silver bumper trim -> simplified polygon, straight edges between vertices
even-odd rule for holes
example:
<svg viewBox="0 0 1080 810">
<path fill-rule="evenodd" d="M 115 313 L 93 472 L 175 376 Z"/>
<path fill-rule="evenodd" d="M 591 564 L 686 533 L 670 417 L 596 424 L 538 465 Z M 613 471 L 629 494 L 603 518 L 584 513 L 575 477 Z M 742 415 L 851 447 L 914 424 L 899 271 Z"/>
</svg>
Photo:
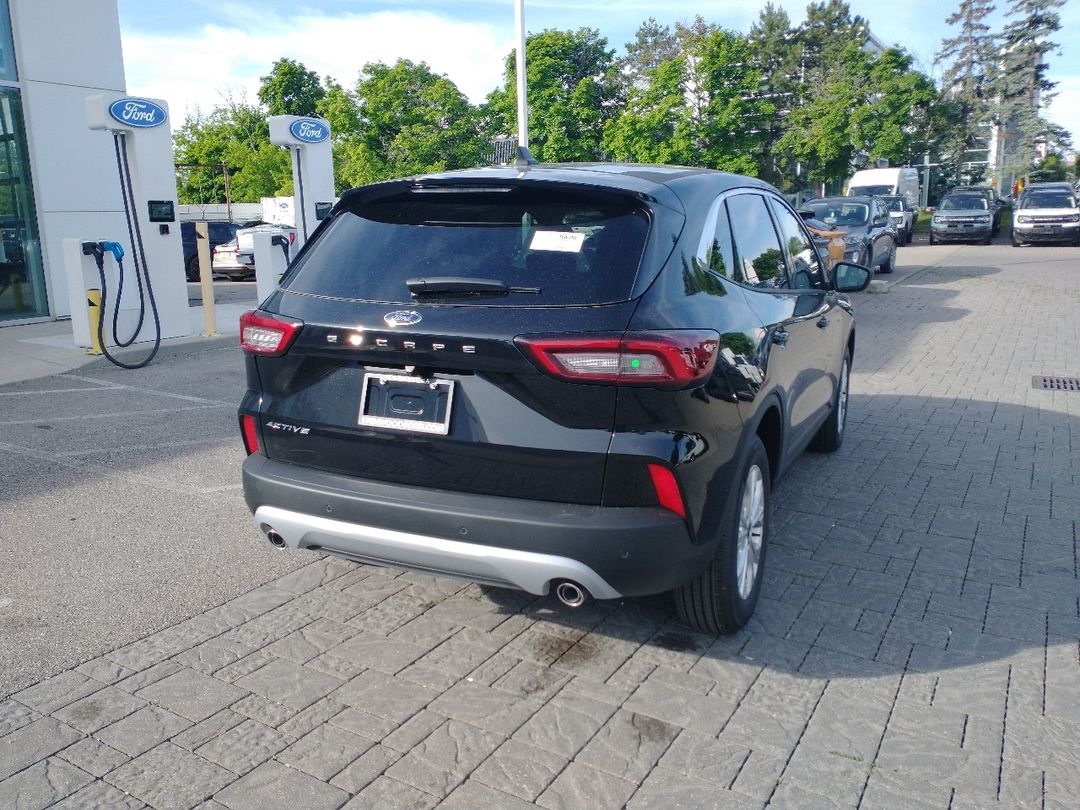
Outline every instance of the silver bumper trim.
<svg viewBox="0 0 1080 810">
<path fill-rule="evenodd" d="M 314 548 L 358 561 L 417 570 L 501 586 L 509 586 L 537 595 L 548 594 L 552 580 L 569 579 L 587 589 L 596 599 L 613 599 L 622 596 L 593 570 L 581 562 L 565 557 L 534 552 L 507 549 L 350 523 L 269 506 L 260 506 L 255 513 L 255 520 L 264 534 L 271 529 L 276 531 L 292 549 Z"/>
</svg>

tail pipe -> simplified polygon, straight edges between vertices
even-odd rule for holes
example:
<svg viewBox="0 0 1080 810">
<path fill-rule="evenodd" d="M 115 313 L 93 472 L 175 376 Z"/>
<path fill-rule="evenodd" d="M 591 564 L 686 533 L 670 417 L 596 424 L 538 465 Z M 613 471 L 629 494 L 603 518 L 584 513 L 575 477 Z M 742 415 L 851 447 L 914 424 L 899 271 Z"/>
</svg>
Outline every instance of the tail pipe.
<svg viewBox="0 0 1080 810">
<path fill-rule="evenodd" d="M 575 582 L 568 580 L 561 580 L 555 586 L 555 594 L 558 599 L 564 606 L 575 609 L 584 606 L 591 600 L 591 596 L 587 589 Z"/>
<path fill-rule="evenodd" d="M 280 534 L 271 528 L 266 528 L 266 534 L 267 538 L 273 547 L 280 549 L 285 549 L 287 546 L 286 542 Z"/>
</svg>

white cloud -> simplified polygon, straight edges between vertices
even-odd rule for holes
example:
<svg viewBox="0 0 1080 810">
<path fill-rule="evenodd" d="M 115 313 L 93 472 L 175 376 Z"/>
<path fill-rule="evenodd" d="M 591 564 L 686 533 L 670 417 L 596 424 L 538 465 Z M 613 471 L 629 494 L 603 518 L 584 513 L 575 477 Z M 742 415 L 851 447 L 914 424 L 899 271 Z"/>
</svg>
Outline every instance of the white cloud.
<svg viewBox="0 0 1080 810">
<path fill-rule="evenodd" d="M 436 74 L 444 74 L 476 104 L 501 83 L 504 59 L 514 46 L 512 18 L 507 36 L 503 26 L 455 21 L 434 13 L 389 11 L 372 14 L 356 14 L 331 17 L 307 15 L 287 20 L 272 14 L 250 12 L 257 25 L 235 26 L 208 25 L 193 34 L 171 35 L 123 28 L 122 37 L 128 92 L 167 100 L 175 125 L 196 108 L 208 111 L 230 96 L 255 100 L 261 76 L 268 74 L 274 61 L 284 56 L 297 60 L 321 76 L 329 75 L 348 88 L 353 86 L 363 65 L 369 62 L 393 63 L 400 58 L 426 62 Z"/>
<path fill-rule="evenodd" d="M 1071 132 L 1074 151 L 1080 150 L 1080 76 L 1068 76 L 1058 78 L 1058 84 L 1055 89 L 1056 94 L 1047 106 L 1044 114 L 1051 121 L 1058 124 Z"/>
</svg>

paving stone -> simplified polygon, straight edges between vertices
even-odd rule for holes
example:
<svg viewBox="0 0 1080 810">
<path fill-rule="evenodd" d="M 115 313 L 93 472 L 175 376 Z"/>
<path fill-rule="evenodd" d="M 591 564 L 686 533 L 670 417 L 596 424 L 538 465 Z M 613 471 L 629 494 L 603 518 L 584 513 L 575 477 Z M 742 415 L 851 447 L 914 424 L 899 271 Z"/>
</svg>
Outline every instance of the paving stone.
<svg viewBox="0 0 1080 810">
<path fill-rule="evenodd" d="M 49 810 L 143 810 L 148 806 L 139 800 L 102 781 L 95 781 L 54 805 Z"/>
<path fill-rule="evenodd" d="M 201 722 L 178 734 L 172 739 L 173 743 L 187 750 L 191 751 L 220 735 L 244 721 L 244 716 L 225 708 Z"/>
<path fill-rule="evenodd" d="M 559 755 L 514 739 L 506 741 L 473 772 L 472 779 L 503 792 L 531 802 L 535 800 L 567 765 L 569 760 Z"/>
<path fill-rule="evenodd" d="M 467 777 L 469 773 L 497 748 L 502 741 L 500 736 L 450 719 L 386 771 L 387 775 L 432 795 L 444 797 Z"/>
<path fill-rule="evenodd" d="M 404 641 L 388 638 L 381 634 L 369 631 L 364 631 L 328 649 L 330 655 L 350 661 L 361 663 L 365 666 L 389 674 L 394 674 L 409 665 L 428 652 L 428 648 Z"/>
<path fill-rule="evenodd" d="M 255 672 L 237 679 L 236 685 L 297 710 L 306 708 L 341 685 L 341 679 L 280 659 L 271 662 Z"/>
<path fill-rule="evenodd" d="M 135 757 L 171 738 L 193 724 L 189 721 L 157 706 L 145 706 L 132 714 L 97 731 L 95 735 L 99 740 L 131 757 Z"/>
<path fill-rule="evenodd" d="M 710 782 L 715 786 L 726 788 L 730 787 L 750 755 L 750 746 L 754 742 L 749 740 L 743 745 L 717 741 L 713 737 L 684 729 L 660 758 L 660 766 L 674 772 Z"/>
<path fill-rule="evenodd" d="M 284 749 L 295 740 L 281 732 L 250 719 L 246 720 L 209 741 L 195 750 L 196 754 L 229 770 L 238 775 L 243 775 Z"/>
<path fill-rule="evenodd" d="M 38 810 L 49 806 L 73 793 L 93 781 L 93 777 L 80 769 L 58 758 L 52 757 L 34 764 L 11 777 L 0 781 L 0 807 L 16 810 Z"/>
<path fill-rule="evenodd" d="M 122 766 L 103 778 L 110 784 L 159 810 L 187 810 L 209 797 L 236 778 L 234 774 L 219 766 L 194 755 L 171 743 L 166 742 Z"/>
<path fill-rule="evenodd" d="M 247 695 L 244 690 L 192 670 L 183 669 L 139 691 L 136 695 L 166 708 L 173 712 L 194 722 L 200 722 Z"/>
<path fill-rule="evenodd" d="M 0 739 L 0 780 L 6 779 L 34 762 L 47 758 L 81 738 L 81 734 L 74 729 L 50 717 L 42 717 Z"/>
<path fill-rule="evenodd" d="M 128 761 L 131 757 L 121 752 L 116 750 L 92 737 L 87 737 L 78 741 L 59 752 L 58 756 L 80 769 L 100 779 L 104 775 Z"/>
<path fill-rule="evenodd" d="M 363 810 L 367 808 L 378 808 L 388 810 L 427 810 L 436 806 L 440 799 L 394 779 L 381 775 L 369 785 L 347 804 L 341 810 Z"/>
<path fill-rule="evenodd" d="M 615 711 L 614 707 L 589 698 L 563 692 L 546 704 L 513 734 L 513 738 L 568 758 L 575 756 L 604 724 Z"/>
<path fill-rule="evenodd" d="M 132 694 L 177 672 L 181 671 L 181 665 L 173 661 L 163 661 L 148 668 L 125 678 L 115 684 L 117 688 Z"/>
<path fill-rule="evenodd" d="M 357 569 L 357 564 L 329 556 L 287 574 L 271 583 L 273 588 L 286 591 L 295 594 L 303 594 L 317 589 L 324 586 Z"/>
<path fill-rule="evenodd" d="M 106 658 L 95 658 L 76 667 L 75 671 L 85 675 L 103 684 L 111 685 L 133 674 L 135 672 Z"/>
<path fill-rule="evenodd" d="M 252 694 L 245 697 L 230 706 L 231 710 L 270 727 L 278 727 L 296 715 L 297 711 L 274 701 L 269 700 L 261 696 Z"/>
<path fill-rule="evenodd" d="M 278 660 L 266 650 L 259 649 L 213 672 L 215 678 L 227 683 L 233 683 L 240 678 L 256 671 L 273 661 Z"/>
<path fill-rule="evenodd" d="M 620 710 L 598 731 L 577 757 L 577 761 L 634 783 L 640 784 L 681 730 L 677 727 L 648 716 L 624 710 Z"/>
<path fill-rule="evenodd" d="M 176 656 L 175 662 L 183 666 L 208 675 L 213 674 L 226 667 L 244 658 L 254 652 L 253 648 L 239 641 L 221 638 L 215 638 L 198 645 Z"/>
<path fill-rule="evenodd" d="M 466 682 L 456 685 L 430 704 L 431 709 L 444 715 L 508 737 L 543 705 L 539 699 L 516 697 L 492 688 Z"/>
<path fill-rule="evenodd" d="M 356 633 L 355 629 L 336 622 L 327 622 L 321 625 L 317 622 L 292 632 L 269 646 L 266 650 L 276 657 L 286 659 L 298 664 L 303 664 L 320 655 L 336 647 Z M 333 624 L 345 630 L 331 629 Z"/>
<path fill-rule="evenodd" d="M 335 691 L 332 696 L 341 702 L 400 724 L 438 697 L 439 692 L 410 682 L 400 677 L 395 677 L 373 670 L 367 670 Z"/>
<path fill-rule="evenodd" d="M 342 789 L 351 794 L 356 794 L 382 774 L 392 765 L 400 759 L 402 754 L 379 744 L 375 744 L 330 780 L 331 784 Z"/>
<path fill-rule="evenodd" d="M 375 744 L 371 741 L 336 726 L 327 724 L 317 728 L 276 756 L 277 761 L 298 769 L 318 779 L 329 781 Z"/>
<path fill-rule="evenodd" d="M 654 681 L 646 681 L 624 705 L 627 710 L 644 714 L 675 726 L 692 729 L 714 735 L 718 734 L 735 710 L 735 703 L 726 699 L 703 696 L 686 690 L 676 689 Z"/>
<path fill-rule="evenodd" d="M 475 810 L 475 808 L 483 808 L 493 810 L 528 810 L 536 805 L 524 801 L 470 779 L 460 786 L 437 806 L 442 810 Z"/>
<path fill-rule="evenodd" d="M 380 741 L 399 728 L 399 724 L 391 720 L 374 715 L 360 709 L 350 707 L 344 709 L 332 718 L 330 722 L 335 725 L 365 738 L 376 742 Z"/>
<path fill-rule="evenodd" d="M 94 693 L 102 688 L 101 683 L 75 671 L 68 671 L 43 681 L 19 692 L 13 696 L 15 700 L 41 714 L 50 714 L 59 709 Z"/>
<path fill-rule="evenodd" d="M 39 717 L 39 713 L 13 699 L 0 701 L 0 737 L 23 727 Z"/>
<path fill-rule="evenodd" d="M 214 799 L 232 810 L 295 810 L 300 807 L 306 810 L 337 810 L 348 797 L 347 793 L 299 771 L 274 761 L 268 761 L 215 795 Z"/>
<path fill-rule="evenodd" d="M 447 717 L 429 709 L 423 709 L 398 727 L 380 738 L 383 745 L 403 753 L 410 750 L 444 723 Z M 377 722 L 372 728 L 377 728 Z"/>
<path fill-rule="evenodd" d="M 332 698 L 323 698 L 299 712 L 293 717 L 280 725 L 279 730 L 293 737 L 298 738 L 302 737 L 320 725 L 336 717 L 345 709 L 345 705 Z"/>
<path fill-rule="evenodd" d="M 538 806 L 555 810 L 573 810 L 584 807 L 622 807 L 637 788 L 636 784 L 576 762 L 571 762 L 566 768 L 537 800 Z"/>
<path fill-rule="evenodd" d="M 628 810 L 711 810 L 716 807 L 728 810 L 759 810 L 765 806 L 762 802 L 728 790 L 718 788 L 716 784 L 660 767 L 653 770 L 626 806 Z"/>
</svg>

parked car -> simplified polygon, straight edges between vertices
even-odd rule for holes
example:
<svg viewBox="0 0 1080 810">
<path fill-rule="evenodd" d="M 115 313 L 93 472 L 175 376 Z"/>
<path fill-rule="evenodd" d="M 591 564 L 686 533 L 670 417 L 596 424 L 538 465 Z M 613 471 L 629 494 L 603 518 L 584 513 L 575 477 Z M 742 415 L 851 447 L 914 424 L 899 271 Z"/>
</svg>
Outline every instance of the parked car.
<svg viewBox="0 0 1080 810">
<path fill-rule="evenodd" d="M 912 240 L 915 222 L 917 215 L 917 208 L 912 207 L 904 197 L 888 195 L 881 197 L 889 211 L 889 215 L 897 231 L 898 239 L 898 244 L 903 245 L 910 244 Z"/>
<path fill-rule="evenodd" d="M 1080 246 L 1080 202 L 1077 195 L 1071 192 L 1046 188 L 1034 188 L 1023 193 L 1014 216 L 1011 237 L 1012 245 L 1017 247 L 1030 242 L 1062 242 Z"/>
<path fill-rule="evenodd" d="M 920 195 L 920 182 L 918 169 L 911 167 L 886 167 L 856 171 L 846 184 L 846 195 L 851 196 L 902 196 L 913 209 L 918 206 Z"/>
<path fill-rule="evenodd" d="M 987 210 L 991 211 L 992 223 L 992 237 L 999 233 L 1002 216 L 1002 212 L 1006 206 L 1005 201 L 1000 198 L 994 189 L 988 186 L 958 186 L 949 190 L 945 196 L 976 194 L 987 201 Z"/>
<path fill-rule="evenodd" d="M 261 309 L 245 314 L 240 325 L 249 385 L 238 414 L 248 456 L 243 466 L 244 495 L 264 536 L 278 548 L 301 548 L 542 594 L 553 592 L 565 605 L 673 591 L 679 616 L 702 631 L 734 631 L 748 621 L 758 598 L 770 538 L 769 503 L 773 485 L 808 446 L 834 451 L 844 439 L 856 321 L 845 293 L 866 288 L 869 271 L 843 262 L 827 273 L 803 223 L 774 188 L 758 180 L 709 170 L 612 164 L 543 166 L 523 165 L 448 172 L 361 187 L 345 194 Z"/>
<path fill-rule="evenodd" d="M 284 235 L 289 239 L 291 256 L 291 246 L 295 244 L 296 232 L 294 228 L 263 223 L 239 229 L 233 239 L 218 246 L 213 253 L 213 269 L 215 276 L 223 276 L 235 280 L 253 279 L 255 275 L 254 234 L 258 232 L 267 232 Z"/>
<path fill-rule="evenodd" d="M 844 238 L 847 248 L 845 260 L 872 269 L 878 266 L 883 273 L 892 273 L 895 266 L 895 257 L 898 240 L 897 231 L 890 218 L 887 207 L 880 197 L 821 197 L 804 203 L 801 210 L 834 227 L 845 232 Z"/>
<path fill-rule="evenodd" d="M 200 272 L 195 222 L 181 222 L 180 227 L 183 250 L 185 274 L 188 282 L 197 282 L 200 278 Z M 207 221 L 209 244 L 212 257 L 214 248 L 233 239 L 242 225 L 226 221 Z"/>
<path fill-rule="evenodd" d="M 993 215 L 986 197 L 981 194 L 969 193 L 955 193 L 944 196 L 932 216 L 929 237 L 930 244 L 935 244 L 940 241 L 976 242 L 987 245 L 991 243 L 993 232 Z"/>
</svg>

